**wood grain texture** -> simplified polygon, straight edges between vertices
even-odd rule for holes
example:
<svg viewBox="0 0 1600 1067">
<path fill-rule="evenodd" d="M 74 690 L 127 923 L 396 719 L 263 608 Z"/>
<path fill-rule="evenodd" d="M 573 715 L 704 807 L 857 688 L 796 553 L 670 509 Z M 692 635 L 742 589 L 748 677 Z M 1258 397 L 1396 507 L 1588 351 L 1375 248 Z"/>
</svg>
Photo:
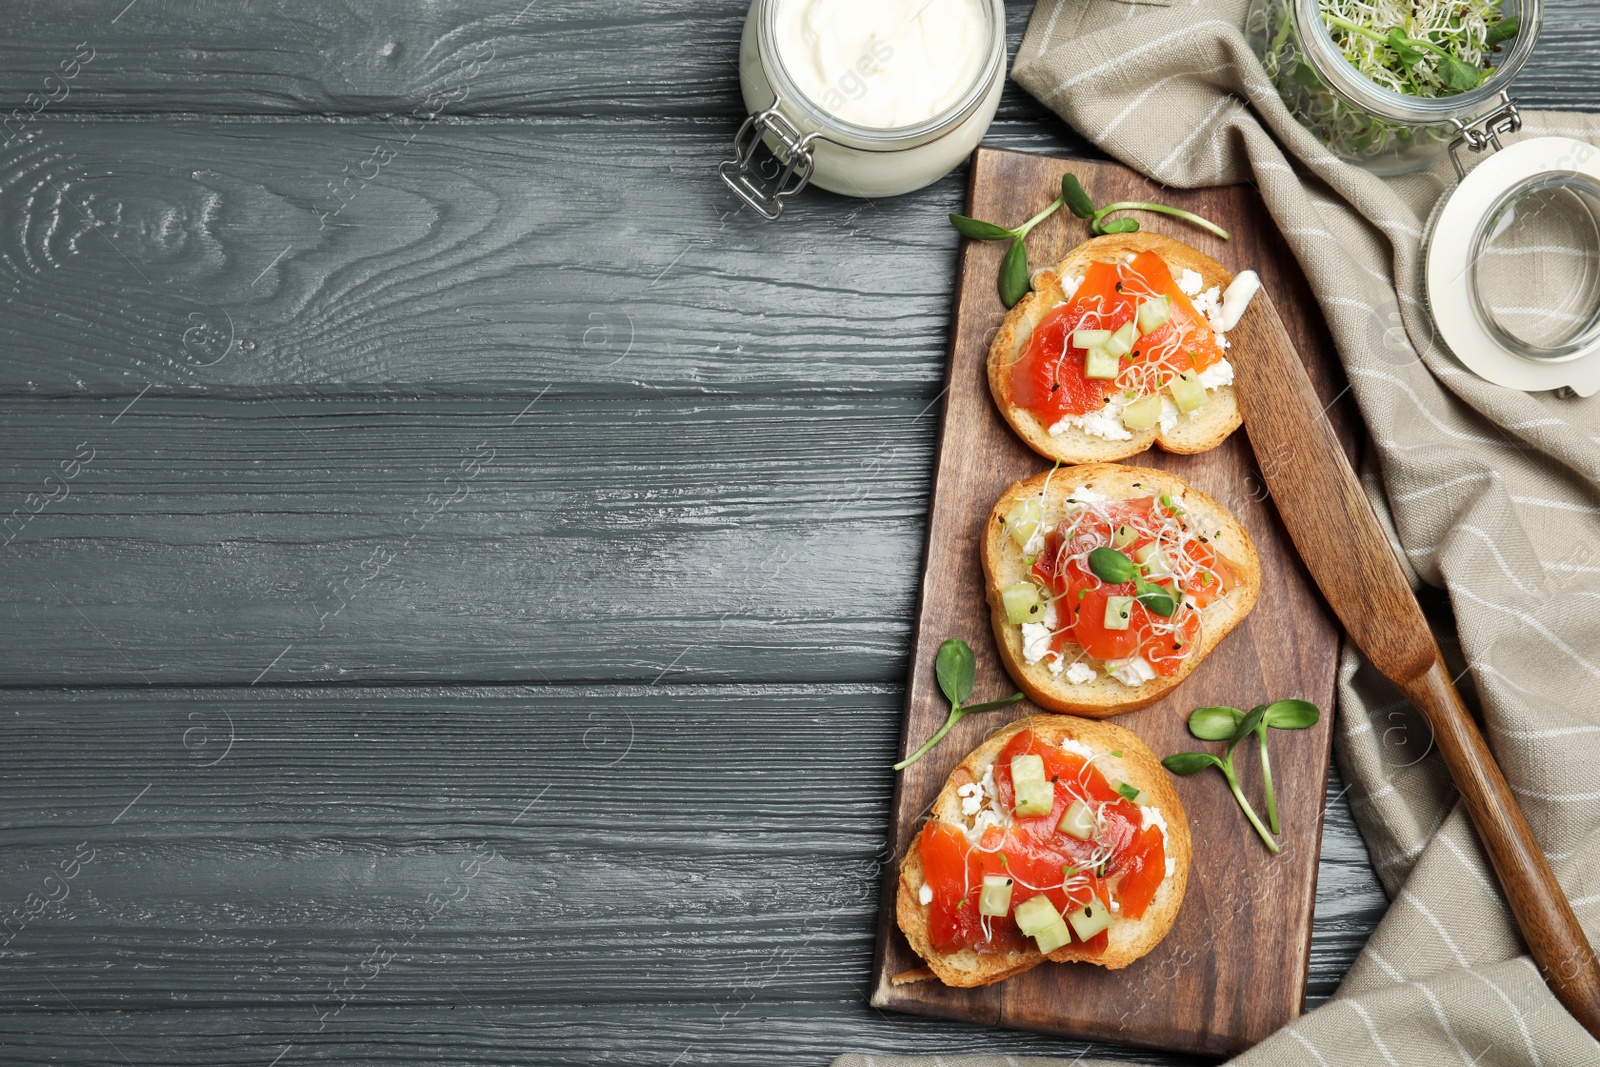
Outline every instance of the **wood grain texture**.
<svg viewBox="0 0 1600 1067">
<path fill-rule="evenodd" d="M 6 696 L 7 755 L 0 785 L 0 919 L 6 920 L 0 998 L 12 1011 L 55 1012 L 68 999 L 116 1037 L 128 1018 L 180 1007 L 186 1014 L 173 1044 L 202 1059 L 239 1013 L 266 1009 L 307 1048 L 372 1044 L 375 1009 L 457 1005 L 463 1027 L 487 1042 L 519 1018 L 547 1021 L 519 1034 L 526 1062 L 576 1062 L 548 1021 L 566 1016 L 596 1026 L 595 1050 L 660 1052 L 681 1033 L 703 1062 L 739 1062 L 752 1035 L 771 1039 L 757 1063 L 816 1062 L 843 1047 L 1059 1053 L 1058 1041 L 874 1014 L 864 1003 L 901 692 L 896 686 L 688 686 L 280 688 L 11 691 Z M 1382 899 L 1368 876 L 1359 901 L 1323 890 L 1315 936 L 1314 990 L 1325 997 L 1350 964 Z M 25 923 L 16 914 L 81 841 L 96 850 L 59 903 Z M 1345 805 L 1329 808 L 1329 864 L 1354 867 L 1365 855 Z M 8 1064 L 52 1046 L 0 1024 Z M 377 947 L 397 956 L 379 974 L 331 995 Z M 69 1010 L 50 1022 L 34 1014 L 35 1034 L 93 1032 Z M 495 851 L 474 878 L 458 868 L 481 848 Z M 457 895 L 466 894 L 430 918 L 429 895 Z M 648 1033 L 621 1038 L 623 1016 Z M 751 760 L 751 751 L 782 752 L 782 761 Z M 741 1026 L 718 1029 L 718 1015 L 731 1011 Z M 498 1021 L 481 1027 L 469 1004 Z"/>
<path fill-rule="evenodd" d="M 872 1003 L 880 1007 L 1214 1055 L 1243 1050 L 1300 1014 L 1308 959 L 1323 798 L 1317 788 L 1329 763 L 1331 719 L 1316 729 L 1274 738 L 1278 781 L 1303 783 L 1280 798 L 1285 855 L 1272 857 L 1252 834 L 1218 775 L 1175 780 L 1197 842 L 1187 895 L 1173 930 L 1151 953 L 1124 970 L 1046 965 L 982 990 L 955 990 L 933 982 L 894 986 L 889 978 L 919 963 L 893 923 L 893 872 L 886 881 Z M 935 682 L 933 662 L 942 640 L 962 636 L 979 655 L 975 700 L 1012 692 L 993 644 L 978 557 L 983 522 L 1006 485 L 1048 466 L 1013 434 L 993 405 L 985 370 L 989 342 L 1003 313 L 994 284 L 1002 248 L 974 241 L 964 251 L 902 751 L 911 752 L 942 723 L 949 708 Z M 1153 451 L 1129 461 L 1168 469 L 1219 500 L 1249 531 L 1262 558 L 1263 586 L 1255 611 L 1167 699 L 1114 720 L 1139 734 L 1160 756 L 1199 747 L 1184 726 L 1189 708 L 1218 704 L 1248 707 L 1293 695 L 1332 708 L 1339 635 L 1267 502 L 1246 440 L 1237 434 L 1212 452 L 1182 457 Z M 1252 267 L 1262 276 L 1264 297 L 1284 306 L 1303 354 L 1329 402 L 1343 389 L 1322 321 L 1280 236 L 1251 222 L 1263 213 L 1254 193 L 1242 187 L 1176 195 L 1119 166 L 981 149 L 974 159 L 968 205 L 972 216 L 1012 226 L 1052 198 L 1068 168 L 1079 175 L 1095 202 L 1162 200 L 1214 219 L 1236 235 L 1227 244 L 1191 229 L 1174 233 L 1235 271 Z M 889 837 L 896 856 L 902 855 L 951 767 L 1000 721 L 984 716 L 961 723 L 942 747 L 901 775 Z M 1054 263 L 1086 235 L 1082 222 L 1057 215 L 1038 230 L 1029 251 L 1035 267 Z M 1255 921 L 1258 911 L 1276 916 L 1270 925 Z M 1006 720 L 1034 712 L 1024 704 Z"/>
<path fill-rule="evenodd" d="M 278 1067 L 312 1063 L 359 1067 L 399 1064 L 439 1067 L 592 1067 L 596 1064 L 670 1064 L 676 1056 L 680 1067 L 728 1064 L 742 1067 L 825 1066 L 843 1050 L 915 1055 L 935 1046 L 948 1056 L 1002 1053 L 1018 1056 L 1074 1057 L 1084 1048 L 1037 1035 L 999 1034 L 982 1027 L 873 1014 L 858 999 L 788 1001 L 732 984 L 672 1004 L 497 1005 L 446 992 L 438 1002 L 400 1007 L 351 1007 L 319 1034 L 316 1014 L 306 1007 L 74 1014 L 61 997 L 41 1002 L 63 1011 L 0 1014 L 0 1044 L 15 1067 L 70 1063 L 77 1067 L 159 1067 L 176 1063 L 201 1067 L 268 1067 L 274 1055 L 285 1054 Z M 1093 1051 L 1096 1058 L 1151 1067 L 1203 1067 L 1203 1061 L 1107 1047 Z"/>
<path fill-rule="evenodd" d="M 243 7 L 221 20 L 207 10 L 145 0 L 112 22 L 127 0 L 108 5 L 97 0 L 18 0 L 7 7 L 9 33 L 0 43 L 0 109 L 32 107 L 27 95 L 53 96 L 48 111 L 81 112 L 308 115 L 407 113 L 434 94 L 446 97 L 446 114 L 540 116 L 742 117 L 734 72 L 747 0 L 716 0 L 691 5 L 654 0 L 629 5 L 625 16 L 583 0 L 543 0 L 527 6 L 470 0 L 406 6 L 404 18 L 357 0 L 281 0 Z M 1013 84 L 1007 86 L 999 121 L 1046 113 Z M 1030 6 L 1012 3 L 1007 12 L 1009 50 L 1014 54 L 1026 27 Z M 61 89 L 61 60 L 78 54 L 80 42 L 94 50 L 94 57 Z"/>
<path fill-rule="evenodd" d="M 721 121 L 685 122 L 670 130 L 571 122 L 428 125 L 413 135 L 378 122 L 311 123 L 138 120 L 42 123 L 0 156 L 0 187 L 17 190 L 0 201 L 0 306 L 9 339 L 0 392 L 42 396 L 136 395 L 148 385 L 160 392 L 293 396 L 332 391 L 484 394 L 552 385 L 594 396 L 802 395 L 926 390 L 936 378 L 948 311 L 948 265 L 958 240 L 943 216 L 960 193 L 956 176 L 924 197 L 872 203 L 819 194 L 798 205 L 782 230 L 763 225 L 714 178 L 730 134 Z"/>
<path fill-rule="evenodd" d="M 62 94 L 50 79 L 84 41 L 96 54 L 51 109 L 93 112 L 176 112 L 295 115 L 404 113 L 435 93 L 454 93 L 464 81 L 470 91 L 449 109 L 464 114 L 526 115 L 736 116 L 740 99 L 729 89 L 747 0 L 717 0 L 689 5 L 653 0 L 629 5 L 624 16 L 580 0 L 542 0 L 530 6 L 473 0 L 407 5 L 402 16 L 352 0 L 283 0 L 243 6 L 220 19 L 210 8 L 159 0 L 140 0 L 123 14 L 128 0 L 15 0 L 7 6 L 8 33 L 0 43 L 0 108 L 28 107 L 28 94 Z M 1519 80 L 1518 97 L 1535 107 L 1593 107 L 1592 58 L 1600 43 L 1600 14 L 1589 0 L 1546 0 L 1546 29 L 1534 60 Z M 1002 104 L 1001 121 L 1043 113 L 1039 106 L 1012 85 Z M 1014 56 L 1032 6 L 1013 2 L 1007 9 L 1010 51 Z M 464 80 L 463 64 L 478 64 L 478 74 Z"/>
<path fill-rule="evenodd" d="M 145 397 L 130 409 L 125 402 L 0 402 L 0 530 L 0 601 L 6 603 L 11 639 L 0 643 L 0 669 L 9 684 L 248 684 L 272 663 L 267 682 L 432 681 L 895 681 L 902 677 L 936 418 L 924 400 L 652 406 L 567 400 L 553 392 L 471 401 L 208 401 Z M 77 477 L 63 481 L 61 464 L 83 454 Z"/>
<path fill-rule="evenodd" d="M 1399 558 L 1380 520 L 1322 413 L 1322 400 L 1301 370 L 1292 344 L 1274 315 L 1256 314 L 1236 332 L 1240 372 L 1239 396 L 1254 447 L 1282 459 L 1264 474 L 1302 558 L 1351 638 L 1377 670 L 1391 680 L 1425 717 L 1535 963 L 1557 999 L 1594 1036 L 1600 1039 L 1600 962 L 1499 766 L 1460 695 Z"/>
<path fill-rule="evenodd" d="M 0 396 L 0 468 L 11 513 L 92 431 L 97 460 L 25 528 L 26 556 L 3 549 L 5 685 L 35 678 L 49 691 L 0 689 L 8 731 L 0 748 L 0 914 L 16 907 L 87 833 L 110 832 L 102 881 L 23 929 L 0 980 L 0 1059 L 9 1064 L 538 1063 L 823 1064 L 841 1050 L 1079 1055 L 1081 1042 L 872 1011 L 865 1003 L 875 911 L 870 889 L 828 911 L 878 855 L 903 696 L 896 685 L 681 685 L 703 680 L 902 679 L 933 442 L 932 418 L 914 419 L 941 387 L 961 172 L 911 198 L 867 204 L 809 192 L 779 228 L 748 226 L 710 175 L 741 110 L 732 64 L 743 4 L 443 3 L 388 9 L 348 0 L 201 6 L 182 0 L 17 0 L 0 43 L 0 117 L 25 106 L 84 41 L 96 57 L 0 154 Z M 550 385 L 508 467 L 441 516 L 339 615 L 336 641 L 247 685 L 304 628 L 295 597 L 405 540 L 395 529 L 461 454 Z M 1347 807 L 1328 806 L 1308 992 L 1331 994 L 1386 905 Z M 438 922 L 318 1033 L 335 988 L 410 921 L 474 842 L 512 845 L 515 861 Z M 989 144 L 1095 154 L 1075 132 L 1009 85 Z M 360 678 L 537 678 L 547 646 L 572 680 L 639 684 L 374 689 L 328 683 Z M 157 677 L 200 688 L 151 688 L 40 580 L 49 577 Z M 503 824 L 551 781 L 570 799 L 561 821 L 526 834 Z M 605 768 L 621 710 L 650 735 L 658 752 Z M 629 544 L 657 566 L 644 602 L 617 604 Z M 596 900 L 553 889 L 568 858 L 597 871 Z M 246 725 L 238 748 L 209 769 L 219 709 Z M 1585 99 L 1582 77 L 1546 78 L 1536 64 L 1526 82 L 1569 104 Z M 1102 1046 L 1093 1055 L 1169 1066 L 1197 1061 Z M 792 778 L 751 766 L 757 746 L 784 752 Z M 618 932 L 619 915 L 648 914 L 643 949 Z M 1583 37 L 1551 44 L 1581 76 Z M 689 576 L 710 566 L 736 588 L 712 592 Z M 383 146 L 410 140 L 363 185 Z M 695 812 L 707 811 L 718 836 L 695 838 Z M 138 690 L 53 688 L 122 679 Z M 1029 11 L 1010 5 L 1013 51 Z"/>
</svg>

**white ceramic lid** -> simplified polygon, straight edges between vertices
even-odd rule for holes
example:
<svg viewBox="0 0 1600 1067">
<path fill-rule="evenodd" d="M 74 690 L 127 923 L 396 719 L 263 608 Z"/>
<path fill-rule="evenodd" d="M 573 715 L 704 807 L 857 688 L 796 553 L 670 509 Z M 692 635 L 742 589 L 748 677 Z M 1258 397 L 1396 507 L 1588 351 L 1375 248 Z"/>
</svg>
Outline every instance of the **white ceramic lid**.
<svg viewBox="0 0 1600 1067">
<path fill-rule="evenodd" d="M 1512 191 L 1534 179 L 1586 179 L 1600 185 L 1600 148 L 1568 137 L 1537 137 L 1517 142 L 1492 153 L 1462 179 L 1435 216 L 1426 253 L 1425 277 L 1427 300 L 1438 336 L 1468 369 L 1494 384 L 1529 392 L 1569 388 L 1584 398 L 1600 391 L 1600 331 L 1596 331 L 1585 344 L 1556 358 L 1534 358 L 1510 348 L 1490 327 L 1475 295 L 1471 258 L 1481 247 L 1478 236 Z"/>
</svg>

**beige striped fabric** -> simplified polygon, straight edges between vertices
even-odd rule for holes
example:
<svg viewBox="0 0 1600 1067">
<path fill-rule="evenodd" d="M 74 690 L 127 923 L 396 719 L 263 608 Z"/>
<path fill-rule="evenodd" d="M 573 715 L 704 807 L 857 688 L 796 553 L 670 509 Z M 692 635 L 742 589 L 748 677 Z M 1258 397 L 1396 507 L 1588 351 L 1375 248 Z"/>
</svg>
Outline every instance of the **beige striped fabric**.
<svg viewBox="0 0 1600 1067">
<path fill-rule="evenodd" d="M 1594 944 L 1600 945 L 1600 469 L 1600 395 L 1586 400 L 1509 391 L 1474 378 L 1433 341 L 1417 280 L 1424 229 L 1432 207 L 1455 178 L 1447 160 L 1424 174 L 1383 181 L 1337 160 L 1287 113 L 1240 32 L 1246 0 L 1173 0 L 1168 4 L 1111 0 L 1040 0 L 1013 67 L 1017 82 L 1114 156 L 1170 185 L 1186 187 L 1253 182 L 1298 257 L 1321 303 L 1375 448 L 1364 479 L 1420 584 L 1435 588 L 1442 644 L 1457 661 L 1462 689 L 1480 704 L 1487 737 Z M 1600 1064 L 1600 1048 L 1550 995 L 1520 944 L 1488 867 L 1420 718 L 1383 679 L 1347 649 L 1340 678 L 1335 747 L 1353 807 L 1392 905 L 1334 999 L 1234 1061 L 1252 1067 L 1410 1067 L 1424 1065 L 1573 1067 Z M 1529 327 L 1563 319 L 1597 273 L 1593 247 L 1555 221 L 1538 220 L 1483 268 L 1504 285 L 1501 312 Z M 1600 143 L 1600 116 L 1534 112 L 1522 136 L 1557 133 Z M 845 1055 L 835 1067 L 920 1067 L 931 1061 Z M 1010 1060 L 965 1057 L 942 1060 L 953 1067 L 995 1067 Z"/>
</svg>

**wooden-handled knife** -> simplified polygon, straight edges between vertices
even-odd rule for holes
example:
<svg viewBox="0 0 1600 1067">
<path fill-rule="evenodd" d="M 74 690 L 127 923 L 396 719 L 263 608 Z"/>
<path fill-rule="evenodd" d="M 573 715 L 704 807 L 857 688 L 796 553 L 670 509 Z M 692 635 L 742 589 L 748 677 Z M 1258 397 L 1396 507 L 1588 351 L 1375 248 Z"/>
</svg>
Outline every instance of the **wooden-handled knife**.
<svg viewBox="0 0 1600 1067">
<path fill-rule="evenodd" d="M 1534 961 L 1557 998 L 1588 1032 L 1600 1039 L 1600 964 L 1498 766 L 1455 687 L 1431 631 L 1376 513 L 1354 474 L 1302 364 L 1270 301 L 1260 293 L 1231 336 L 1230 356 L 1239 369 L 1236 393 L 1256 456 L 1272 457 L 1262 471 L 1283 522 L 1307 567 L 1347 632 L 1377 669 L 1396 684 L 1425 717 L 1482 842 Z"/>
</svg>

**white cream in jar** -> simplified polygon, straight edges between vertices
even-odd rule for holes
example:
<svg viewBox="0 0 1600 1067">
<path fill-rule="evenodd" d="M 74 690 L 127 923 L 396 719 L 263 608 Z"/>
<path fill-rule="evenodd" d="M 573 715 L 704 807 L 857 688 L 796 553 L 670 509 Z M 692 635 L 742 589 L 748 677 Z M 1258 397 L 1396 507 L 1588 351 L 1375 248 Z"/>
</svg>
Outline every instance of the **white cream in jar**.
<svg viewBox="0 0 1600 1067">
<path fill-rule="evenodd" d="M 957 104 L 982 73 L 986 59 L 987 13 L 981 0 L 778 0 L 774 35 L 781 60 L 799 91 L 833 117 L 861 126 L 882 130 L 924 123 Z"/>
<path fill-rule="evenodd" d="M 741 86 L 749 117 L 734 139 L 735 156 L 719 165 L 720 176 L 734 192 L 768 219 L 780 217 L 786 200 L 810 183 L 844 195 L 868 197 L 894 196 L 923 187 L 957 167 L 978 144 L 993 117 L 1003 87 L 1007 65 L 1003 0 L 753 0 L 745 24 L 740 53 Z M 757 159 L 756 146 L 763 143 L 780 161 L 776 169 Z"/>
</svg>

